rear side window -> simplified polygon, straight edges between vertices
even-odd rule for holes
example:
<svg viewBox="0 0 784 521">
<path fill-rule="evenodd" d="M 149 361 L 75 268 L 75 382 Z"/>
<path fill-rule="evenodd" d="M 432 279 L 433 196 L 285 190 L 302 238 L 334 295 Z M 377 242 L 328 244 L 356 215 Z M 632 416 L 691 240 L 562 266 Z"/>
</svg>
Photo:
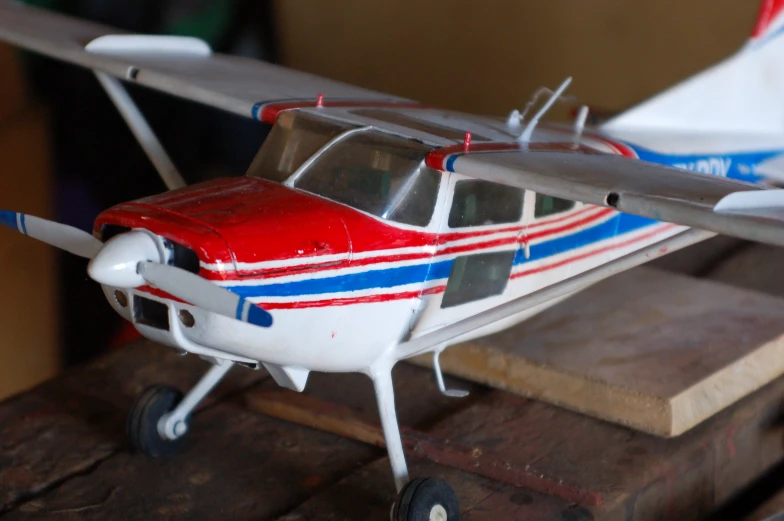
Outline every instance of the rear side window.
<svg viewBox="0 0 784 521">
<path fill-rule="evenodd" d="M 506 251 L 458 257 L 452 267 L 442 302 L 441 308 L 447 308 L 501 294 L 505 290 L 511 271 L 516 251 Z"/>
<path fill-rule="evenodd" d="M 478 180 L 460 180 L 455 185 L 453 200 L 448 220 L 448 227 L 456 228 L 517 222 L 521 219 L 523 207 L 523 190 L 501 184 Z"/>
<path fill-rule="evenodd" d="M 568 211 L 575 207 L 575 202 L 573 201 L 541 194 L 537 194 L 536 197 L 534 217 L 536 218 L 540 218 Z"/>
</svg>

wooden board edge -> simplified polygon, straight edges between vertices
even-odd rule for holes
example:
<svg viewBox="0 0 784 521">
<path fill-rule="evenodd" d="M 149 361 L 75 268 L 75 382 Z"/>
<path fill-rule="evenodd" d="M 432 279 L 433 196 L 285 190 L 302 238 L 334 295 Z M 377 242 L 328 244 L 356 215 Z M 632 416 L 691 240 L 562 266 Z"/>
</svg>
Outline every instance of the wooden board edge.
<svg viewBox="0 0 784 521">
<path fill-rule="evenodd" d="M 668 399 L 644 395 L 632 389 L 609 385 L 603 381 L 561 371 L 523 359 L 511 359 L 502 352 L 482 345 L 469 342 L 451 347 L 441 354 L 441 365 L 444 372 L 473 381 L 535 399 L 586 415 L 660 437 L 672 437 L 672 412 L 671 403 Z M 432 355 L 424 355 L 408 360 L 423 367 L 432 367 Z M 575 396 L 584 399 L 581 403 L 576 403 Z"/>
<path fill-rule="evenodd" d="M 736 402 L 763 387 L 784 374 L 784 334 L 766 343 L 718 371 L 714 373 L 673 397 L 671 401 L 672 413 L 672 436 L 679 436 Z"/>
</svg>

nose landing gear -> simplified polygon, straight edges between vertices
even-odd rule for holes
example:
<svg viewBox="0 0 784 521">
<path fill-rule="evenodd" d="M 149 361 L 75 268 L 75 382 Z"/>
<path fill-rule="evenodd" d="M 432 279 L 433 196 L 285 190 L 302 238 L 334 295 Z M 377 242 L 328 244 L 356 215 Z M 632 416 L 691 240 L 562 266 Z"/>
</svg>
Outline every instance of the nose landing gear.
<svg viewBox="0 0 784 521">
<path fill-rule="evenodd" d="M 189 428 L 191 413 L 201 401 L 222 379 L 233 364 L 227 361 L 222 361 L 213 366 L 185 397 L 177 388 L 164 385 L 154 385 L 149 387 L 138 396 L 127 416 L 126 433 L 131 445 L 140 453 L 148 457 L 155 458 L 167 457 L 178 451 Z"/>
<path fill-rule="evenodd" d="M 126 424 L 126 434 L 130 443 L 136 451 L 150 458 L 162 458 L 170 456 L 178 452 L 182 445 L 184 438 L 180 437 L 173 439 L 162 437 L 158 431 L 158 424 L 161 418 L 175 409 L 182 400 L 183 396 L 182 392 L 175 388 L 164 385 L 153 385 L 144 390 L 136 399 L 128 414 Z"/>
<path fill-rule="evenodd" d="M 417 478 L 410 481 L 401 491 L 393 507 L 391 521 L 459 521 L 459 508 L 456 494 L 448 483 L 436 478 Z"/>
</svg>

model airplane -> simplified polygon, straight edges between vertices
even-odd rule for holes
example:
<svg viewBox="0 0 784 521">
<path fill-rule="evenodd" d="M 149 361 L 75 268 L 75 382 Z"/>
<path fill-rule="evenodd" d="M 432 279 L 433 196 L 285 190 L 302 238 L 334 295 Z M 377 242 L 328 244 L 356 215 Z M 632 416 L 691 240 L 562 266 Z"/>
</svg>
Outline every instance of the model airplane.
<svg viewBox="0 0 784 521">
<path fill-rule="evenodd" d="M 191 411 L 232 366 L 265 367 L 279 384 L 301 392 L 311 371 L 365 373 L 373 380 L 394 478 L 400 494 L 393 511 L 394 520 L 458 520 L 457 500 L 450 486 L 436 479 L 409 480 L 395 412 L 391 368 L 401 359 L 432 352 L 440 390 L 455 397 L 465 393 L 445 389 L 437 357 L 448 345 L 510 326 L 598 280 L 718 233 L 784 246 L 783 194 L 767 186 L 784 175 L 784 0 L 766 0 L 750 42 L 733 57 L 594 129 L 585 129 L 586 110 L 579 111 L 574 127 L 537 124 L 569 82 L 565 82 L 532 118 L 515 111 L 506 119 L 485 118 L 425 107 L 417 103 L 255 61 L 214 54 L 205 43 L 191 38 L 135 35 L 6 1 L 0 2 L 0 38 L 27 49 L 93 69 L 172 192 L 115 206 L 99 215 L 92 234 L 64 225 L 11 211 L 0 212 L 0 222 L 27 235 L 89 259 L 89 275 L 102 286 L 109 303 L 145 337 L 213 362 L 213 367 L 185 397 L 175 389 L 157 385 L 139 396 L 129 416 L 128 434 L 136 449 L 154 458 L 170 453 L 188 431 Z M 274 125 L 245 177 L 215 180 L 187 187 L 119 80 L 146 86 Z"/>
</svg>

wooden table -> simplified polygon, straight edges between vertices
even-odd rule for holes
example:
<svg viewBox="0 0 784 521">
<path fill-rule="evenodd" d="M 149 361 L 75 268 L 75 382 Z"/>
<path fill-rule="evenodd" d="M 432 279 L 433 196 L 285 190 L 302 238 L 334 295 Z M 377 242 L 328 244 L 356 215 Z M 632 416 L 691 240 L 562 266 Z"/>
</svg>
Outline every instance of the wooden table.
<svg viewBox="0 0 784 521">
<path fill-rule="evenodd" d="M 376 446 L 376 410 L 370 381 L 362 375 L 313 375 L 304 396 L 278 389 L 265 373 L 236 368 L 195 414 L 184 452 L 168 460 L 149 460 L 129 452 L 123 434 L 125 414 L 135 396 L 148 385 L 163 382 L 188 390 L 209 366 L 194 356 L 178 357 L 168 349 L 141 340 L 0 404 L 0 515 L 2 521 L 20 519 L 250 519 L 263 520 L 388 519 L 394 488 L 384 451 Z M 394 371 L 400 421 L 405 427 L 412 474 L 447 478 L 460 497 L 464 520 L 611 520 L 708 519 L 745 490 L 784 461 L 781 419 L 784 379 L 778 379 L 678 437 L 666 440 L 502 391 L 452 379 L 450 385 L 471 389 L 469 398 L 458 400 L 440 396 L 429 370 L 402 363 Z M 711 272 L 731 280 L 724 262 Z M 318 424 L 322 429 L 307 428 L 298 423 Z M 338 435 L 342 428 L 353 431 L 352 436 Z"/>
</svg>

